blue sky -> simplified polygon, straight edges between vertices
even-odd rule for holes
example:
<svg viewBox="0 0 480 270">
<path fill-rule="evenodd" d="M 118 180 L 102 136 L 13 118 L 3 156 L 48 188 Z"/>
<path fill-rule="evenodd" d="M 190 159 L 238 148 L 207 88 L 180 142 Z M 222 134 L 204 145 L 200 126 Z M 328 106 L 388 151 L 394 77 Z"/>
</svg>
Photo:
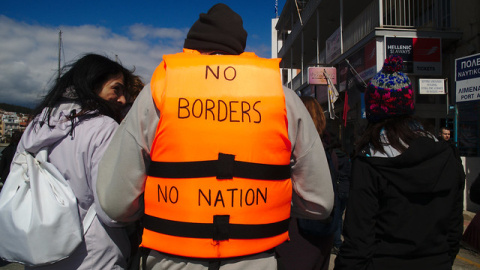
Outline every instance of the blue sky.
<svg viewBox="0 0 480 270">
<path fill-rule="evenodd" d="M 92 0 L 76 1 L 40 0 L 1 0 L 0 5 L 0 102 L 33 107 L 46 92 L 56 71 L 58 64 L 58 31 L 62 31 L 62 65 L 74 61 L 77 57 L 90 52 L 106 55 L 113 59 L 117 57 L 127 69 L 135 67 L 136 71 L 145 81 L 149 81 L 154 68 L 161 61 L 162 55 L 180 51 L 189 28 L 198 18 L 200 13 L 206 13 L 209 8 L 220 1 L 162 1 Z M 271 35 L 271 21 L 275 16 L 275 0 L 250 0 L 234 1 L 224 0 L 225 3 L 242 16 L 248 35 L 246 51 L 251 51 L 262 57 L 270 57 Z M 278 0 L 278 13 L 279 15 L 286 0 Z"/>
</svg>

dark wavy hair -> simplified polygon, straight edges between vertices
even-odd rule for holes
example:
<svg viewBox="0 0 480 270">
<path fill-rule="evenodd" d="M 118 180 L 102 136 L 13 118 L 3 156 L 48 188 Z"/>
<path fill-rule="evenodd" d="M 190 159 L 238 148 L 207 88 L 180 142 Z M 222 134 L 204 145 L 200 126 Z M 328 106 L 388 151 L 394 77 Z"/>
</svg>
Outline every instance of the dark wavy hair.
<svg viewBox="0 0 480 270">
<path fill-rule="evenodd" d="M 424 129 L 421 120 L 410 115 L 405 115 L 386 119 L 380 122 L 374 123 L 369 122 L 369 123 L 363 135 L 357 143 L 356 154 L 360 153 L 367 147 L 371 147 L 376 151 L 385 154 L 384 145 L 381 140 L 381 131 L 385 130 L 388 141 L 390 145 L 401 153 L 405 151 L 414 139 L 421 137 L 429 137 L 433 138 L 433 135 Z"/>
<path fill-rule="evenodd" d="M 77 102 L 81 105 L 81 111 L 71 115 L 72 118 L 92 112 L 96 115 L 100 114 L 108 116 L 114 119 L 118 122 L 120 121 L 121 113 L 119 109 L 107 101 L 99 97 L 98 94 L 105 82 L 114 77 L 122 74 L 124 78 L 124 82 L 126 86 L 131 84 L 134 79 L 133 70 L 131 71 L 125 68 L 119 63 L 115 62 L 104 56 L 96 54 L 86 54 L 73 63 L 63 67 L 61 77 L 56 80 L 45 97 L 33 111 L 33 117 L 37 116 L 46 108 L 48 108 L 48 112 L 41 121 L 49 123 L 52 111 L 56 104 L 63 100 L 68 99 Z"/>
</svg>

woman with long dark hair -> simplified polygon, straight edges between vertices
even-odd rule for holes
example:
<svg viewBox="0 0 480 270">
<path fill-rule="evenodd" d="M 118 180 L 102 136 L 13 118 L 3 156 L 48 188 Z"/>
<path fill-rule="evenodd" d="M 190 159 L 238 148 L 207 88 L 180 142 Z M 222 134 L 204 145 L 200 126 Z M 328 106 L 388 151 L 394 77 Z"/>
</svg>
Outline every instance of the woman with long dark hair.
<svg viewBox="0 0 480 270">
<path fill-rule="evenodd" d="M 293 270 L 297 269 L 314 270 L 328 270 L 333 242 L 334 226 L 332 216 L 335 210 L 333 209 L 331 215 L 325 220 L 316 220 L 294 217 L 292 215 L 289 226 L 289 240 L 276 247 L 276 252 L 279 270 Z M 322 107 L 315 98 L 308 96 L 299 97 L 310 115 L 317 130 L 319 137 L 322 138 L 322 143 L 325 148 L 326 146 L 323 136 L 326 128 L 326 119 Z M 325 152 L 330 170 L 323 171 L 330 176 L 332 171 L 331 157 L 325 149 Z"/>
<path fill-rule="evenodd" d="M 86 214 L 88 209 L 93 205 L 97 214 L 84 237 L 84 242 L 67 258 L 50 265 L 37 268 L 44 269 L 126 269 L 130 247 L 127 234 L 123 226 L 110 219 L 102 212 L 97 200 L 95 190 L 97 178 L 98 164 L 117 127 L 122 115 L 122 110 L 128 98 L 126 91 L 134 77 L 132 73 L 120 64 L 106 57 L 95 54 L 87 54 L 65 68 L 64 73 L 53 85 L 48 93 L 40 104 L 34 111 L 33 119 L 29 124 L 24 133 L 17 148 L 17 152 L 27 151 L 31 153 L 36 153 L 44 147 L 48 147 L 48 160 L 55 165 L 69 183 L 77 199 L 77 205 L 81 220 Z"/>
<path fill-rule="evenodd" d="M 335 261 L 335 269 L 391 269 L 451 269 L 457 253 L 463 230 L 463 204 L 464 174 L 462 165 L 456 158 L 452 148 L 445 143 L 437 141 L 434 135 L 424 130 L 422 124 L 412 116 L 414 111 L 414 92 L 409 78 L 401 72 L 403 61 L 399 56 L 391 56 L 385 60 L 382 71 L 372 78 L 365 92 L 366 113 L 369 124 L 364 134 L 357 145 L 357 154 L 353 162 L 352 177 L 344 225 L 344 236 L 345 240 Z"/>
</svg>

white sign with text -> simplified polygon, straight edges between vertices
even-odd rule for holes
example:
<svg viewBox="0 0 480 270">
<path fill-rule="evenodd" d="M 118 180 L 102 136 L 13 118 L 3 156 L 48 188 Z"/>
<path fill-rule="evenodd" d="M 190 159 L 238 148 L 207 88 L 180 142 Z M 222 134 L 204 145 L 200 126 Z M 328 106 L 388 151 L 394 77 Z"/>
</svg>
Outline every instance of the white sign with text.
<svg viewBox="0 0 480 270">
<path fill-rule="evenodd" d="M 421 94 L 445 94 L 445 80 L 443 79 L 419 79 L 419 87 L 420 85 L 419 92 Z"/>
</svg>

